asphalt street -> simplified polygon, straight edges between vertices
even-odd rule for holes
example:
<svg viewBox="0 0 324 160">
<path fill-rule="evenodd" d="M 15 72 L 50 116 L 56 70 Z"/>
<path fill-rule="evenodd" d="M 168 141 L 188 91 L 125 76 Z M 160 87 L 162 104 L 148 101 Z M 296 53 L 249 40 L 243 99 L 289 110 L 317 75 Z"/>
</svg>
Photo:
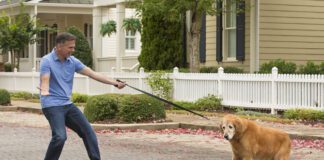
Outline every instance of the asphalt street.
<svg viewBox="0 0 324 160">
<path fill-rule="evenodd" d="M 98 139 L 100 144 L 100 148 L 103 160 L 199 160 L 218 160 L 231 159 L 231 151 L 226 141 L 202 135 L 164 135 L 148 134 L 141 132 L 128 132 L 126 133 L 98 133 Z M 28 127 L 5 123 L 0 123 L 0 157 L 4 160 L 39 160 L 43 159 L 50 137 L 50 131 L 48 128 L 40 127 Z M 68 131 L 68 139 L 65 144 L 60 160 L 87 160 L 88 158 L 82 141 L 73 131 Z"/>
</svg>

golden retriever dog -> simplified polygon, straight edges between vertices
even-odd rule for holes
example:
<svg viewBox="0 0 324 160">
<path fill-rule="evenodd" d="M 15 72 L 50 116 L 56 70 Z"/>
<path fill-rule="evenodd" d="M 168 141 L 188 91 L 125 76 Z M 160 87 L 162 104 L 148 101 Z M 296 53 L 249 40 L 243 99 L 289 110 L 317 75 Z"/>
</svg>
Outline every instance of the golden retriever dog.
<svg viewBox="0 0 324 160">
<path fill-rule="evenodd" d="M 223 119 L 221 126 L 223 133 L 224 138 L 230 142 L 233 154 L 232 160 L 289 160 L 291 147 L 291 141 L 288 134 L 284 132 L 275 129 L 263 127 L 258 125 L 254 122 L 249 120 L 232 115 L 226 115 Z"/>
</svg>

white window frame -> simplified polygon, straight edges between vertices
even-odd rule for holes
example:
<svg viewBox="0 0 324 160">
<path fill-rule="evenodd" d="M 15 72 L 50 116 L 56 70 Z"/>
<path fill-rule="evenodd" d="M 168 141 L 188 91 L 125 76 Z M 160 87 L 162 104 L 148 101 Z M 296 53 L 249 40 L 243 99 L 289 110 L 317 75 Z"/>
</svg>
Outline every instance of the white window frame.
<svg viewBox="0 0 324 160">
<path fill-rule="evenodd" d="M 125 36 L 125 47 L 126 51 L 135 51 L 136 49 L 136 32 L 132 34 L 131 31 L 126 31 Z M 131 40 L 135 41 L 134 42 L 134 45 L 132 49 L 131 46 Z"/>
<path fill-rule="evenodd" d="M 230 56 L 230 51 L 229 46 L 230 46 L 229 42 L 230 40 L 229 31 L 235 31 L 235 34 L 236 32 L 236 3 L 232 0 L 224 0 L 223 7 L 225 10 L 224 14 L 223 15 L 223 46 L 224 60 L 227 61 L 237 61 L 236 58 L 236 34 L 235 35 L 235 39 L 232 45 L 235 46 L 234 50 L 233 51 L 232 56 Z M 233 14 L 231 19 L 228 18 L 228 13 Z M 231 8 L 229 12 L 228 9 L 229 5 L 235 5 L 233 9 L 233 6 L 230 6 Z M 228 26 L 229 19 L 230 20 L 232 20 L 232 22 L 230 26 Z"/>
</svg>

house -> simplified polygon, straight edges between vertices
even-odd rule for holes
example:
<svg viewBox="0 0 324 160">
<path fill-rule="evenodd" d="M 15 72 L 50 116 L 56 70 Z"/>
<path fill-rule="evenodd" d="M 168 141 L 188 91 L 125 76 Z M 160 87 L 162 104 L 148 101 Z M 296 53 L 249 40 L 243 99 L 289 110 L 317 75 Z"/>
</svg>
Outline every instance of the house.
<svg viewBox="0 0 324 160">
<path fill-rule="evenodd" d="M 259 70 L 260 65 L 271 60 L 281 59 L 301 65 L 306 64 L 307 61 L 312 61 L 318 64 L 324 61 L 324 1 L 320 0 L 246 0 L 245 4 L 241 3 L 238 5 L 234 5 L 228 0 L 224 0 L 223 3 L 217 4 L 226 10 L 236 9 L 234 7 L 243 7 L 243 5 L 247 8 L 246 13 L 225 12 L 221 15 L 215 16 L 207 16 L 206 20 L 205 34 L 206 38 L 204 43 L 206 51 L 201 53 L 202 61 L 202 66 L 233 66 L 241 68 L 248 72 L 252 73 Z"/>
<path fill-rule="evenodd" d="M 95 70 L 100 71 L 110 71 L 117 64 L 121 65 L 116 69 L 134 69 L 138 65 L 137 58 L 139 54 L 140 42 L 139 33 L 132 35 L 127 32 L 126 36 L 121 28 L 122 20 L 126 17 L 131 17 L 135 14 L 135 9 L 126 9 L 123 1 L 108 1 L 104 0 L 100 1 L 86 0 L 26 0 L 23 2 L 25 9 L 31 17 L 36 16 L 40 23 L 49 27 L 58 29 L 58 32 L 63 32 L 68 26 L 76 26 L 81 31 L 83 31 L 93 49 L 93 54 L 95 65 Z M 34 67 L 37 71 L 41 57 L 50 52 L 53 48 L 55 44 L 55 40 L 56 32 L 43 31 L 38 37 L 42 40 L 38 43 L 29 45 L 25 52 L 22 53 L 20 61 L 20 71 L 31 71 Z M 100 34 L 100 25 L 108 20 L 118 20 L 119 30 L 118 32 L 110 37 L 102 37 Z M 5 0 L 0 0 L 0 10 L 11 16 L 19 15 L 20 0 L 13 0 L 9 3 Z M 11 57 L 7 55 L 0 55 L 0 62 L 8 62 Z M 128 61 L 132 61 L 129 65 Z"/>
<path fill-rule="evenodd" d="M 238 4 L 230 3 L 231 0 L 223 0 L 222 3 L 218 2 L 217 6 L 225 12 L 216 16 L 207 16 L 202 19 L 203 23 L 201 32 L 200 55 L 201 67 L 206 66 L 233 66 L 244 69 L 244 71 L 252 73 L 259 70 L 260 65 L 271 60 L 278 59 L 282 59 L 296 63 L 298 65 L 305 64 L 308 60 L 317 63 L 324 61 L 324 0 L 246 0 Z M 61 30 L 68 26 L 74 25 L 84 32 L 88 39 L 92 43 L 94 63 L 94 67 L 95 71 L 108 72 L 114 67 L 117 71 L 135 71 L 139 64 L 137 58 L 140 53 L 141 43 L 139 33 L 132 35 L 122 29 L 121 25 L 124 18 L 135 16 L 135 10 L 125 8 L 126 4 L 128 0 L 25 0 L 24 4 L 29 8 L 29 14 L 32 16 L 36 15 L 40 22 L 48 26 L 57 28 Z M 21 60 L 21 71 L 30 71 L 34 66 L 36 69 L 39 64 L 39 59 L 53 48 L 53 40 L 56 33 L 51 33 L 45 32 L 40 35 L 43 40 L 41 43 L 30 45 L 28 50 Z M 100 25 L 109 20 L 115 20 L 117 23 L 117 32 L 109 37 L 107 36 L 103 37 L 100 33 Z M 5 11 L 13 15 L 18 14 L 11 9 L 19 7 L 18 0 L 12 0 L 9 6 L 5 0 L 1 0 L 0 5 L 0 11 Z M 247 8 L 245 12 L 235 12 L 236 8 L 243 8 Z M 0 61 L 6 61 L 7 57 L 0 57 Z"/>
</svg>

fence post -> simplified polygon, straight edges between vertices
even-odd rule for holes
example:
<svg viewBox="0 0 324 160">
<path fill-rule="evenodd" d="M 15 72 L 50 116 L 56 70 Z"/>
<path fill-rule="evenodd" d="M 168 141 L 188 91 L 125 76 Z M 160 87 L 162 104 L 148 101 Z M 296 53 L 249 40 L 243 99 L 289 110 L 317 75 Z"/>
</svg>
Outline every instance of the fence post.
<svg viewBox="0 0 324 160">
<path fill-rule="evenodd" d="M 275 108 L 277 105 L 277 82 L 276 82 L 278 74 L 278 69 L 277 67 L 273 67 L 272 70 L 272 91 L 271 89 L 272 93 L 272 101 L 271 114 L 276 114 L 276 112 Z"/>
<path fill-rule="evenodd" d="M 36 93 L 38 92 L 34 90 L 36 90 L 35 77 L 36 68 L 34 66 L 32 69 L 32 87 L 31 92 L 32 90 L 32 96 L 35 92 Z"/>
<path fill-rule="evenodd" d="M 140 67 L 139 78 L 139 89 L 143 90 L 143 86 L 144 72 L 144 68 L 142 67 Z"/>
<path fill-rule="evenodd" d="M 17 69 L 15 66 L 14 71 L 14 91 L 17 91 L 17 79 L 16 81 L 17 77 Z"/>
<path fill-rule="evenodd" d="M 175 93 L 176 85 L 177 87 L 176 80 L 177 76 L 179 73 L 179 68 L 178 67 L 174 67 L 173 72 L 173 77 L 172 75 L 173 79 L 173 86 L 172 99 L 173 99 L 177 98 L 175 96 L 176 94 Z"/>
<path fill-rule="evenodd" d="M 218 70 L 218 97 L 222 99 L 223 97 L 222 84 L 222 80 L 224 73 L 224 69 L 221 67 L 219 67 Z"/>
</svg>

